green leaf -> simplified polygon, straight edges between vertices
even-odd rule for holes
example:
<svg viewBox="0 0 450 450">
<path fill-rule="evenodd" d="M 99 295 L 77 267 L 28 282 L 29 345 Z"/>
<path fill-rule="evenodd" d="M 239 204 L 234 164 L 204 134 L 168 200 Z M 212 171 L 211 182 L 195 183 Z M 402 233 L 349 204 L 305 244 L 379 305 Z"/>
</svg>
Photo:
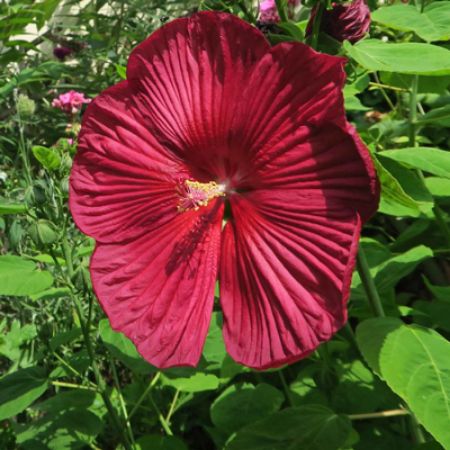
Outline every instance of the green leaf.
<svg viewBox="0 0 450 450">
<path fill-rule="evenodd" d="M 426 147 L 416 147 L 412 148 L 406 148 L 395 150 L 388 150 L 380 152 L 377 154 L 404 164 L 408 167 L 418 169 L 445 178 L 450 178 L 450 152 L 438 149 Z"/>
<path fill-rule="evenodd" d="M 427 189 L 422 179 L 413 171 L 406 168 L 401 164 L 391 159 L 389 159 L 378 153 L 378 160 L 390 173 L 399 183 L 406 194 L 414 200 L 418 206 L 420 211 L 424 213 L 430 213 L 434 204 L 434 200 L 431 194 Z"/>
<path fill-rule="evenodd" d="M 447 88 L 450 84 L 450 76 L 422 76 L 418 76 L 418 93 L 432 93 L 445 94 Z M 414 75 L 410 75 L 388 72 L 380 72 L 380 78 L 382 83 L 409 90 L 412 84 Z"/>
<path fill-rule="evenodd" d="M 0 421 L 12 417 L 18 414 L 24 410 L 29 406 L 46 391 L 48 387 L 48 383 L 45 370 L 40 367 L 32 367 L 30 368 L 22 369 L 0 378 Z"/>
<path fill-rule="evenodd" d="M 255 387 L 249 384 L 242 385 L 233 385 L 226 389 L 214 402 L 211 407 L 211 419 L 215 426 L 230 434 L 249 424 L 257 421 L 279 410 L 284 400 L 283 394 L 277 389 L 267 384 L 260 384 Z"/>
<path fill-rule="evenodd" d="M 415 325 L 405 325 L 399 320 L 391 318 L 378 318 L 364 321 L 358 326 L 356 336 L 359 347 L 370 366 L 384 379 L 394 392 L 406 401 L 409 407 L 421 423 L 444 448 L 450 448 L 450 379 L 450 343 L 435 331 Z"/>
<path fill-rule="evenodd" d="M 53 285 L 53 277 L 49 272 L 36 270 L 36 266 L 32 261 L 26 260 L 14 255 L 2 255 L 0 258 L 0 295 L 17 296 L 28 296 L 42 291 Z"/>
<path fill-rule="evenodd" d="M 354 46 L 347 41 L 344 42 L 344 48 L 348 55 L 368 70 L 375 71 L 395 72 L 408 74 L 427 75 L 446 75 L 450 74 L 450 51 L 444 48 L 435 45 L 420 43 L 385 43 L 380 40 L 374 39 L 368 39 L 357 42 Z"/>
<path fill-rule="evenodd" d="M 103 430 L 103 422 L 96 414 L 89 410 L 81 408 L 72 408 L 55 414 L 47 414 L 38 420 L 16 428 L 17 442 L 21 448 L 28 450 L 40 449 L 40 447 L 36 447 L 36 443 L 46 445 L 42 448 L 53 450 L 68 450 L 86 448 L 91 441 Z"/>
<path fill-rule="evenodd" d="M 442 107 L 434 109 L 419 117 L 417 121 L 419 125 L 426 125 L 435 126 L 450 127 L 450 104 Z"/>
<path fill-rule="evenodd" d="M 52 300 L 60 298 L 67 297 L 70 295 L 70 288 L 61 287 L 59 288 L 51 288 L 44 291 L 42 291 L 36 294 L 30 295 L 30 298 L 35 301 L 42 300 Z"/>
<path fill-rule="evenodd" d="M 328 450 L 337 450 L 344 445 L 352 430 L 350 422 L 348 418 L 336 414 L 326 407 L 319 405 L 307 405 L 299 407 L 285 409 L 240 430 L 226 448 L 228 450 Z"/>
<path fill-rule="evenodd" d="M 119 64 L 115 64 L 116 71 L 118 75 L 119 75 L 121 79 L 125 80 L 126 78 L 126 66 L 121 65 Z"/>
<path fill-rule="evenodd" d="M 136 441 L 136 450 L 188 450 L 188 448 L 178 437 L 172 436 L 149 435 L 145 435 L 140 438 Z"/>
<path fill-rule="evenodd" d="M 112 330 L 109 321 L 106 319 L 102 319 L 99 324 L 99 334 L 104 343 L 113 356 L 119 360 L 128 367 L 128 368 L 137 373 L 147 374 L 156 371 L 154 367 L 145 361 L 138 352 L 132 342 L 125 336 L 122 333 Z"/>
<path fill-rule="evenodd" d="M 221 368 L 220 367 L 226 355 L 226 351 L 222 333 L 222 314 L 217 312 L 213 312 L 211 320 L 209 330 L 203 351 L 203 356 L 209 363 L 213 363 L 213 368 Z M 210 370 L 212 367 L 208 366 Z"/>
<path fill-rule="evenodd" d="M 22 350 L 21 346 L 25 343 L 31 340 L 37 336 L 36 326 L 33 324 L 25 324 L 23 327 L 18 320 L 13 320 L 9 330 L 4 336 L 0 336 L 0 354 L 6 357 L 12 361 L 19 361 Z M 1 325 L 5 324 L 3 321 Z"/>
<path fill-rule="evenodd" d="M 163 384 L 174 388 L 183 392 L 187 392 L 192 393 L 200 392 L 217 389 L 219 386 L 219 379 L 215 375 L 198 372 L 186 377 L 171 377 L 167 371 L 162 377 Z"/>
<path fill-rule="evenodd" d="M 409 195 L 407 195 L 397 179 L 374 157 L 373 160 L 375 164 L 381 187 L 381 196 L 379 208 L 379 212 L 386 214 L 397 216 L 407 216 L 416 217 L 420 215 L 419 204 L 412 199 Z"/>
<path fill-rule="evenodd" d="M 450 179 L 446 178 L 432 177 L 427 177 L 424 181 L 425 185 L 432 195 L 436 197 L 450 197 Z"/>
<path fill-rule="evenodd" d="M 60 167 L 61 159 L 56 150 L 52 149 L 42 146 L 33 146 L 32 149 L 33 154 L 38 161 L 48 170 L 54 170 Z"/>
<path fill-rule="evenodd" d="M 437 41 L 450 39 L 450 5 L 446 2 L 436 2 L 430 4 L 424 9 L 423 14 L 419 12 L 415 5 L 401 4 L 380 8 L 373 12 L 371 16 L 373 21 L 394 29 L 402 31 L 413 31 L 420 37 L 426 41 Z"/>
</svg>

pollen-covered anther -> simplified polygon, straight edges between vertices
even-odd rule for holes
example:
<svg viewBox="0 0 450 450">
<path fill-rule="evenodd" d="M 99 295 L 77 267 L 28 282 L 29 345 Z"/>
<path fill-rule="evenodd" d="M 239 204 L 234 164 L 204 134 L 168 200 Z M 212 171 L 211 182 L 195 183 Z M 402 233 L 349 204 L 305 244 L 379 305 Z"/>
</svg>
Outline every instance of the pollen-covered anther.
<svg viewBox="0 0 450 450">
<path fill-rule="evenodd" d="M 180 212 L 191 210 L 197 210 L 202 206 L 207 206 L 208 202 L 213 199 L 218 197 L 225 196 L 225 187 L 223 184 L 219 184 L 213 181 L 205 183 L 187 179 L 179 183 L 178 190 L 179 199 L 178 210 Z"/>
</svg>

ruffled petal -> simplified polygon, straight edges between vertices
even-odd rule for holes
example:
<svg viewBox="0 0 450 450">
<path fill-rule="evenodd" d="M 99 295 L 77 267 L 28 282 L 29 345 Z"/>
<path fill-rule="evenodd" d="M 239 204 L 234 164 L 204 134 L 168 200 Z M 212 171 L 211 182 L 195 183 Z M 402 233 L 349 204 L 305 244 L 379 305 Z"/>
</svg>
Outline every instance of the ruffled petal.
<svg viewBox="0 0 450 450">
<path fill-rule="evenodd" d="M 238 128 L 232 126 L 235 113 L 242 100 L 242 92 L 248 81 L 252 68 L 269 49 L 269 44 L 258 30 L 235 16 L 223 13 L 201 12 L 190 17 L 175 20 L 160 28 L 134 50 L 128 62 L 127 76 L 134 90 L 137 101 L 148 118 L 151 130 L 159 140 L 176 154 L 190 161 L 198 172 L 195 178 L 210 177 L 212 173 L 217 178 L 225 176 L 229 165 L 241 161 L 240 148 L 232 144 L 239 141 Z"/>
<path fill-rule="evenodd" d="M 200 357 L 210 321 L 214 297 L 214 288 L 217 272 L 223 205 L 222 200 L 218 200 L 197 211 L 188 211 L 178 215 L 174 220 L 131 242 L 124 244 L 98 244 L 91 261 L 91 273 L 94 290 L 114 329 L 123 333 L 132 340 L 144 358 L 159 368 L 184 365 L 195 366 Z"/>
<path fill-rule="evenodd" d="M 259 154 L 254 162 L 254 170 L 246 182 L 252 189 L 300 189 L 304 196 L 321 198 L 334 208 L 338 207 L 356 209 L 364 222 L 377 211 L 379 199 L 379 184 L 370 154 L 351 125 L 346 125 L 345 130 L 330 122 L 315 126 L 300 126 L 288 137 L 276 143 L 268 150 Z"/>
<path fill-rule="evenodd" d="M 275 367 L 298 360 L 313 351 L 320 343 L 329 339 L 346 321 L 346 303 L 348 298 L 361 224 L 358 214 L 354 210 L 331 206 L 321 197 L 311 198 L 299 191 L 268 190 L 234 196 L 231 201 L 232 219 L 225 227 L 222 245 L 220 280 L 221 302 L 224 314 L 224 338 L 228 352 L 237 361 L 245 365 L 259 369 Z"/>
<path fill-rule="evenodd" d="M 151 230 L 160 223 L 172 219 L 177 213 L 177 196 L 176 192 L 177 178 L 187 172 L 183 163 L 159 144 L 151 134 L 146 126 L 141 112 L 135 105 L 127 82 L 123 81 L 100 94 L 88 108 L 84 116 L 77 154 L 75 158 L 70 180 L 70 208 L 75 221 L 81 230 L 101 242 L 117 242 L 131 239 Z"/>
</svg>

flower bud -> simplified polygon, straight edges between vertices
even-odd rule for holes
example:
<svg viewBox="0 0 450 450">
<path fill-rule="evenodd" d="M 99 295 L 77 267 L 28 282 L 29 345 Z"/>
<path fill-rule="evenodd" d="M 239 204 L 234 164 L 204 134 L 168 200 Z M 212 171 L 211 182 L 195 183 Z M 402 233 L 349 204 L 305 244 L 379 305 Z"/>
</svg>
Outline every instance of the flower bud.
<svg viewBox="0 0 450 450">
<path fill-rule="evenodd" d="M 17 98 L 17 111 L 22 118 L 26 118 L 30 117 L 34 115 L 36 109 L 36 105 L 35 102 L 26 95 L 22 94 L 19 94 Z"/>
<path fill-rule="evenodd" d="M 332 3 L 332 9 L 323 11 L 320 24 L 320 30 L 326 33 L 338 41 L 342 42 L 348 40 L 353 43 L 363 38 L 370 26 L 370 11 L 364 0 L 354 0 L 350 3 L 342 4 Z M 314 21 L 317 13 L 318 5 L 313 8 L 306 30 L 307 37 L 312 33 Z"/>
<path fill-rule="evenodd" d="M 280 20 L 275 0 L 264 0 L 260 1 L 259 8 L 259 17 L 258 19 L 260 23 L 265 25 L 278 23 Z M 289 16 L 293 16 L 294 9 L 300 2 L 299 0 L 288 0 L 288 12 Z"/>
<path fill-rule="evenodd" d="M 28 233 L 34 242 L 38 245 L 46 245 L 54 243 L 58 238 L 58 236 L 55 225 L 51 221 L 41 219 L 34 223 L 30 225 L 28 229 Z"/>
<path fill-rule="evenodd" d="M 66 57 L 72 54 L 73 52 L 74 51 L 70 48 L 65 46 L 58 46 L 53 49 L 53 55 L 61 61 L 64 61 Z"/>
</svg>

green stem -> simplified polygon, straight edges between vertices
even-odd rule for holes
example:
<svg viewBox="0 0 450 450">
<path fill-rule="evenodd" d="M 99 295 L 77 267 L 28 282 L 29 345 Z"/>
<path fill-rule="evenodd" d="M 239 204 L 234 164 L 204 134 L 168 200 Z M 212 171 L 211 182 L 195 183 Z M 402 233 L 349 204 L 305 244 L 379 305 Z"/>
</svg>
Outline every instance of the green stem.
<svg viewBox="0 0 450 450">
<path fill-rule="evenodd" d="M 31 170 L 30 165 L 24 133 L 24 127 L 18 106 L 18 100 L 17 93 L 18 92 L 14 91 L 14 98 L 16 106 L 16 112 L 17 121 L 19 129 L 19 148 L 20 154 L 24 167 L 24 172 L 26 181 L 28 186 L 31 186 L 32 182 Z"/>
<path fill-rule="evenodd" d="M 152 396 L 149 392 L 148 396 L 153 408 L 157 414 L 159 420 L 163 429 L 168 436 L 173 436 L 173 433 L 169 425 L 158 407 L 154 401 Z"/>
<path fill-rule="evenodd" d="M 311 47 L 316 50 L 317 50 L 318 45 L 318 41 L 320 30 L 320 25 L 322 17 L 325 7 L 323 1 L 319 1 L 314 19 L 312 35 L 311 43 Z"/>
<path fill-rule="evenodd" d="M 419 423 L 418 423 L 417 419 L 414 414 L 410 413 L 409 418 L 412 433 L 414 442 L 417 446 L 418 445 L 425 443 L 426 441 L 425 437 Z"/>
<path fill-rule="evenodd" d="M 282 22 L 284 22 L 288 21 L 288 16 L 286 10 L 286 4 L 285 0 L 275 0 L 276 5 L 278 13 L 279 16 Z"/>
<path fill-rule="evenodd" d="M 371 413 L 353 414 L 349 414 L 348 417 L 351 420 L 366 420 L 382 418 L 387 418 L 391 417 L 400 416 L 410 415 L 410 411 L 402 408 L 397 409 L 389 410 Z"/>
<path fill-rule="evenodd" d="M 90 333 L 86 326 L 82 311 L 82 307 L 79 298 L 71 291 L 70 295 L 76 309 L 89 358 L 97 386 L 110 416 L 114 423 L 114 425 L 120 432 L 122 436 L 122 442 L 126 450 L 133 450 L 127 435 L 124 431 L 123 426 L 113 406 L 108 393 L 106 383 L 103 378 L 96 362 L 95 357 L 90 338 Z"/>
<path fill-rule="evenodd" d="M 97 392 L 97 389 L 95 388 L 82 385 L 77 385 L 79 384 L 65 382 L 57 381 L 52 381 L 51 383 L 53 386 L 70 388 L 75 389 L 89 390 L 92 391 Z"/>
<path fill-rule="evenodd" d="M 450 247 L 450 229 L 445 219 L 445 217 L 442 211 L 439 206 L 436 204 L 433 208 L 433 212 L 437 222 L 446 240 L 447 245 Z"/>
<path fill-rule="evenodd" d="M 279 372 L 278 370 L 279 377 L 281 381 L 285 395 L 286 399 L 288 402 L 290 406 L 294 406 L 294 402 L 288 385 L 285 378 L 283 373 L 281 369 Z"/>
<path fill-rule="evenodd" d="M 374 314 L 379 317 L 384 317 L 385 313 L 374 281 L 370 273 L 370 271 L 364 251 L 361 245 L 357 255 L 357 269 L 359 274 L 372 310 Z"/>
<path fill-rule="evenodd" d="M 255 22 L 255 18 L 251 11 L 248 10 L 246 3 L 245 5 L 245 0 L 242 0 L 238 2 L 238 5 L 244 14 L 246 18 L 246 19 L 249 23 L 253 23 Z"/>
<path fill-rule="evenodd" d="M 417 113 L 417 102 L 418 80 L 418 76 L 414 75 L 412 80 L 410 96 L 409 113 L 409 144 L 412 148 L 416 146 L 416 135 Z"/>
<path fill-rule="evenodd" d="M 128 414 L 124 399 L 121 390 L 116 368 L 113 360 L 110 356 L 110 364 L 114 382 L 119 398 L 120 405 L 126 426 L 130 441 L 134 444 L 135 443 L 134 436 Z"/>
<path fill-rule="evenodd" d="M 130 420 L 131 418 L 139 408 L 146 397 L 148 395 L 159 379 L 161 375 L 161 372 L 157 372 L 153 378 L 151 380 L 149 384 L 145 390 L 141 395 L 136 403 L 130 412 L 128 416 Z"/>
<path fill-rule="evenodd" d="M 177 389 L 172 401 L 167 415 L 165 420 L 169 425 L 172 416 L 175 410 L 176 405 L 180 394 L 180 390 L 178 389 Z"/>
</svg>

